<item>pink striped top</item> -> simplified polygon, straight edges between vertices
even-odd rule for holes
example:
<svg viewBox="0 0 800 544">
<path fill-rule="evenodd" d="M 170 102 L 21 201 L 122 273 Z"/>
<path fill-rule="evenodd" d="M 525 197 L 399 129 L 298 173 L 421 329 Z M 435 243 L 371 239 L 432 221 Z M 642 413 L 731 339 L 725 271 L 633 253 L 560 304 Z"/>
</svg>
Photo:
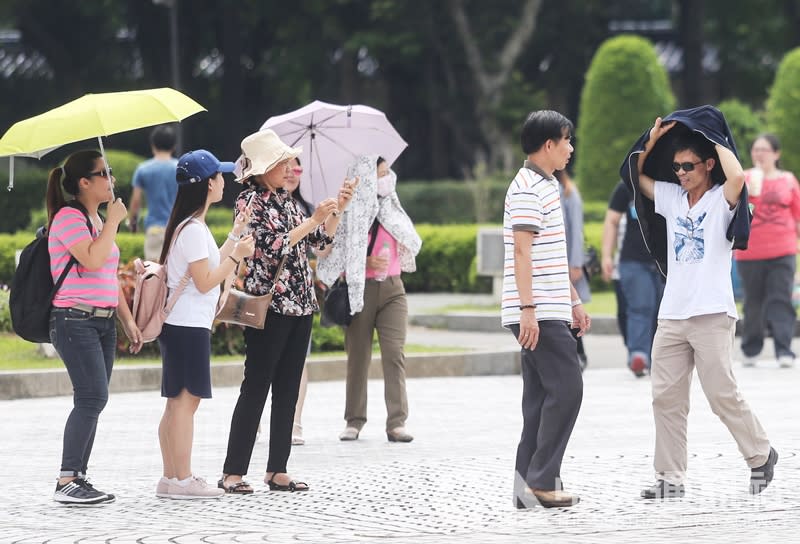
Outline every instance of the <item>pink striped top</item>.
<svg viewBox="0 0 800 544">
<path fill-rule="evenodd" d="M 111 253 L 101 268 L 96 270 L 88 270 L 79 263 L 74 264 L 54 298 L 52 305 L 60 308 L 83 304 L 105 308 L 118 306 L 118 286 L 117 271 L 119 260 L 119 247 L 114 243 Z M 71 257 L 69 251 L 75 244 L 92 239 L 84 214 L 76 208 L 66 206 L 57 212 L 49 232 L 48 245 L 51 260 L 50 264 L 53 281 L 57 281 Z M 99 236 L 99 231 L 95 237 Z"/>
</svg>

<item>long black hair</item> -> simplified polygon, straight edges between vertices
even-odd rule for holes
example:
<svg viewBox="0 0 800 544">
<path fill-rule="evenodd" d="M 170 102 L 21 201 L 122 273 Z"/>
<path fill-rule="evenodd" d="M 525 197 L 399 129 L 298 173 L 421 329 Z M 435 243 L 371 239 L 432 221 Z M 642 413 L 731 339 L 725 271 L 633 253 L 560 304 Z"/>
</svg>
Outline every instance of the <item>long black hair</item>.
<svg viewBox="0 0 800 544">
<path fill-rule="evenodd" d="M 313 214 L 313 206 L 307 201 L 303 197 L 300 190 L 300 186 L 301 182 L 298 182 L 298 186 L 291 194 L 292 197 L 301 207 L 306 216 L 309 217 Z M 302 166 L 299 157 L 294 158 L 297 162 L 298 166 Z"/>
<path fill-rule="evenodd" d="M 64 192 L 77 198 L 80 191 L 79 180 L 92 172 L 97 159 L 103 157 L 98 150 L 81 150 L 70 155 L 62 166 L 52 169 L 48 178 L 46 197 L 46 204 L 48 215 L 48 230 L 51 225 L 56 213 L 68 203 L 64 196 Z"/>
<path fill-rule="evenodd" d="M 179 185 L 172 211 L 165 230 L 164 242 L 159 261 L 162 265 L 165 261 L 171 245 L 173 236 L 178 225 L 187 218 L 197 215 L 203 211 L 207 203 L 210 177 L 199 182 L 182 184 Z"/>
</svg>

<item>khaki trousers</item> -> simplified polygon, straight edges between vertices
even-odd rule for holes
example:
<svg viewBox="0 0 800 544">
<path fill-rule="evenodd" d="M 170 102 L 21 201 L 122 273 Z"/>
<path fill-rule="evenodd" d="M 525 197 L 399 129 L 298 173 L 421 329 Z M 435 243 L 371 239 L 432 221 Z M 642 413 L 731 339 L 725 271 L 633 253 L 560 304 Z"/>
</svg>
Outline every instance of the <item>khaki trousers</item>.
<svg viewBox="0 0 800 544">
<path fill-rule="evenodd" d="M 751 468 L 763 465 L 768 457 L 770 445 L 764 429 L 739 392 L 732 370 L 732 352 L 736 320 L 723 313 L 691 317 L 684 320 L 671 320 L 659 319 L 653 346 L 651 375 L 656 438 L 654 465 L 657 478 L 675 484 L 683 483 L 687 467 L 687 421 L 690 405 L 690 388 L 693 371 L 695 367 L 703 390 L 712 410 L 728 428 L 745 460 Z"/>
<path fill-rule="evenodd" d="M 362 311 L 356 315 L 345 331 L 345 345 L 348 357 L 346 384 L 346 398 L 345 417 L 347 424 L 360 430 L 367 420 L 367 388 L 369 368 L 372 357 L 373 330 L 377 330 L 380 347 L 384 384 L 384 394 L 387 412 L 386 431 L 404 426 L 409 413 L 406 393 L 404 348 L 406 337 L 408 310 L 404 287 L 399 275 L 380 282 L 367 279 L 364 294 L 364 306 Z"/>
</svg>

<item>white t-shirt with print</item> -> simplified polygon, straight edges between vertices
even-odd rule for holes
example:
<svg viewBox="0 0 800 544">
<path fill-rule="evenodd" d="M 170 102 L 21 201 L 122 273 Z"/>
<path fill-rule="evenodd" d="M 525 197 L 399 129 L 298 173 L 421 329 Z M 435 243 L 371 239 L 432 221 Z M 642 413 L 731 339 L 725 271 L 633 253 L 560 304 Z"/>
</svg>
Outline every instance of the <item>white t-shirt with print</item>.
<svg viewBox="0 0 800 544">
<path fill-rule="evenodd" d="M 193 219 L 180 232 L 167 258 L 167 282 L 171 293 L 176 288 L 187 271 L 190 263 L 208 258 L 208 267 L 212 270 L 220 265 L 220 252 L 210 231 L 204 223 Z M 190 278 L 187 284 L 165 322 L 172 325 L 191 327 L 201 327 L 211 329 L 216 311 L 216 306 L 220 293 L 220 287 L 216 286 L 204 294 L 200 293 L 195 286 L 194 281 Z"/>
<path fill-rule="evenodd" d="M 690 210 L 688 202 L 688 194 L 679 184 L 657 181 L 655 185 L 655 211 L 666 219 L 667 233 L 667 257 L 668 271 L 666 284 L 658 315 L 658 319 L 685 319 L 691 317 L 725 312 L 731 317 L 739 319 L 734 300 L 731 277 L 732 242 L 726 238 L 726 232 L 735 212 L 725 199 L 721 185 L 716 185 L 705 193 Z"/>
<path fill-rule="evenodd" d="M 564 223 L 557 179 L 544 177 L 540 174 L 527 168 L 521 168 L 511 183 L 506 195 L 503 226 L 504 244 L 504 272 L 502 306 L 502 323 L 504 327 L 521 322 L 520 297 L 516 284 L 514 264 L 514 230 L 530 231 L 534 233 L 531 249 L 532 281 L 532 300 L 536 306 L 535 313 L 537 321 L 554 320 L 572 322 L 571 295 Z"/>
</svg>

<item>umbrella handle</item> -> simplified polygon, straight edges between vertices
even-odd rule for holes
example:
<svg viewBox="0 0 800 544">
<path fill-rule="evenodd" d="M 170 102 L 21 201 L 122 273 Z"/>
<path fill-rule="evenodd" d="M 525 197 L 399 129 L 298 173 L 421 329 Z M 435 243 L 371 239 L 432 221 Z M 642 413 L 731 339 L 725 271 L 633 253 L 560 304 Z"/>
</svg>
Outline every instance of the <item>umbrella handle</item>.
<svg viewBox="0 0 800 544">
<path fill-rule="evenodd" d="M 14 185 L 14 156 L 10 156 L 9 159 L 9 184 L 7 188 L 7 189 L 10 193 L 13 189 Z"/>
<path fill-rule="evenodd" d="M 98 141 L 106 173 L 109 173 L 109 175 L 107 179 L 111 190 L 112 196 L 112 202 L 114 202 L 115 198 L 112 180 L 111 181 L 110 168 L 106 158 L 104 149 L 102 141 L 102 136 L 98 136 Z"/>
</svg>

